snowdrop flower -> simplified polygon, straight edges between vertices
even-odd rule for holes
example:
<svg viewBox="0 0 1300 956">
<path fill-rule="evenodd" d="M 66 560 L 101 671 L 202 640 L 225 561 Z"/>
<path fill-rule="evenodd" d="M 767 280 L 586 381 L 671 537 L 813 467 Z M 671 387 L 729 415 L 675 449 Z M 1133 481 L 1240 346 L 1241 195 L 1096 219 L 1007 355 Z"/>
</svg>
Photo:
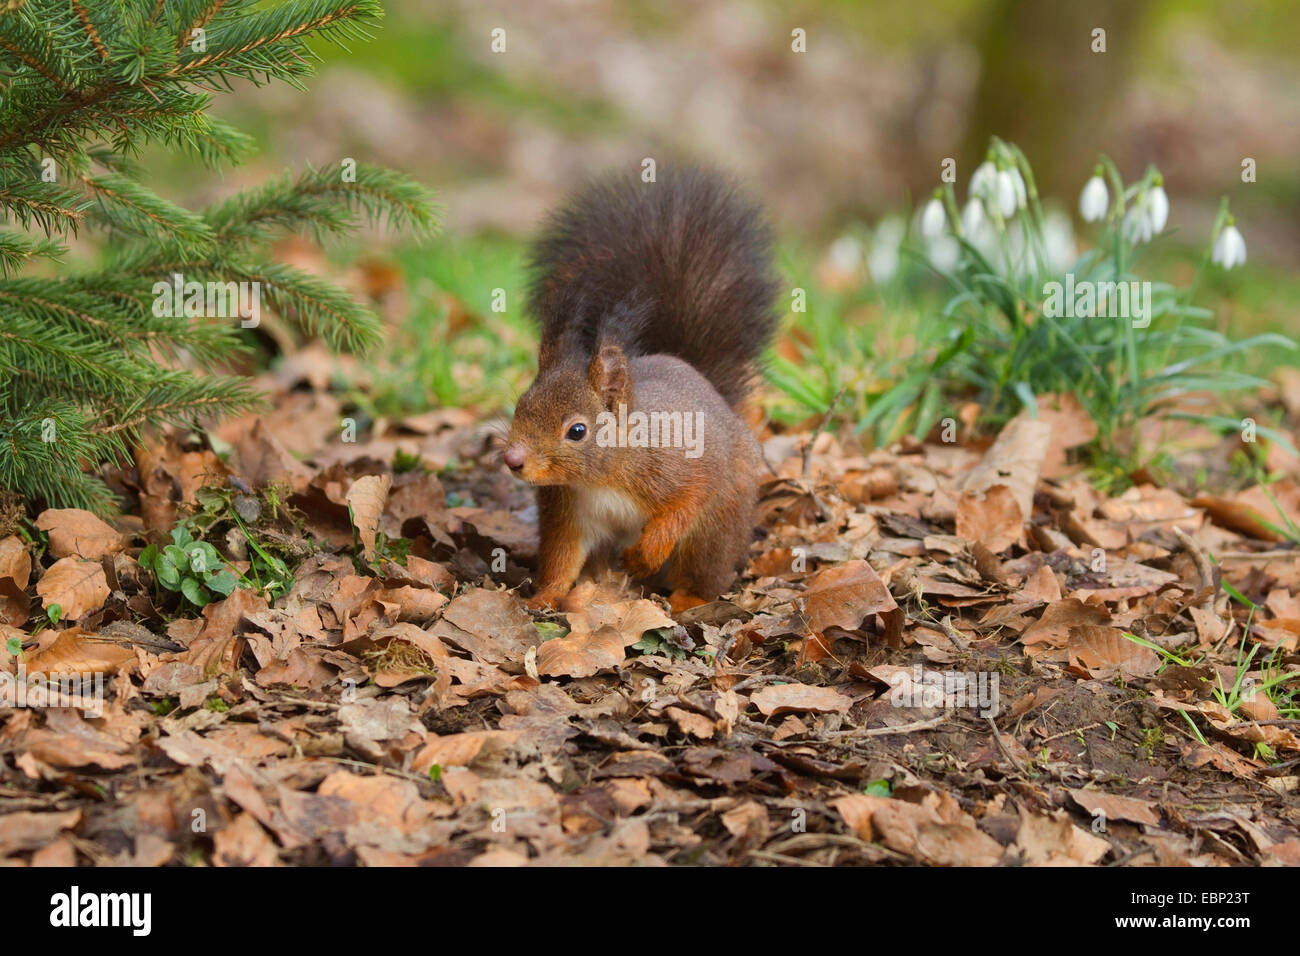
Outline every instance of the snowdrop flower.
<svg viewBox="0 0 1300 956">
<path fill-rule="evenodd" d="M 884 219 L 878 225 L 867 256 L 868 267 L 875 282 L 880 283 L 886 282 L 896 274 L 900 264 L 900 246 L 905 233 L 905 226 L 902 220 L 897 217 L 892 216 Z"/>
<path fill-rule="evenodd" d="M 1018 172 L 1013 169 L 1000 171 L 996 174 L 995 185 L 995 194 L 996 204 L 1003 218 L 1008 220 L 1025 202 L 1025 189 L 1023 181 Z"/>
<path fill-rule="evenodd" d="M 940 235 L 929 240 L 927 247 L 927 255 L 930 262 L 937 271 L 947 273 L 956 268 L 960 255 L 960 246 L 957 240 L 949 235 Z"/>
<path fill-rule="evenodd" d="M 936 196 L 931 198 L 922 211 L 920 222 L 920 233 L 927 238 L 934 238 L 939 236 L 943 233 L 946 223 L 946 216 L 943 204 L 939 198 Z"/>
<path fill-rule="evenodd" d="M 1081 216 L 1085 222 L 1092 222 L 1099 221 L 1105 216 L 1109 206 L 1109 195 L 1107 187 L 1099 169 L 1086 184 L 1080 196 L 1079 207 Z"/>
<path fill-rule="evenodd" d="M 992 196 L 996 182 L 997 174 L 996 168 L 991 161 L 986 160 L 973 172 L 968 189 L 968 197 L 987 199 Z"/>
<path fill-rule="evenodd" d="M 968 239 L 978 233 L 981 227 L 987 223 L 987 218 L 983 204 L 979 198 L 969 198 L 961 214 L 961 222 L 963 233 Z"/>
<path fill-rule="evenodd" d="M 1169 211 L 1169 202 L 1162 185 L 1162 179 L 1158 174 L 1154 180 L 1154 185 L 1148 195 L 1148 206 L 1152 227 L 1155 234 L 1161 233 L 1167 224 Z"/>
<path fill-rule="evenodd" d="M 988 216 L 983 201 L 973 198 L 968 201 L 961 214 L 962 235 L 986 259 L 991 257 L 997 250 L 997 235 L 992 221 Z"/>
<path fill-rule="evenodd" d="M 1167 200 L 1153 199 L 1151 191 L 1140 193 L 1134 204 L 1125 214 L 1123 225 L 1123 233 L 1128 240 L 1135 244 L 1148 242 L 1158 233 L 1167 220 L 1168 210 Z"/>
<path fill-rule="evenodd" d="M 1010 264 L 999 257 L 995 259 L 1003 274 L 1016 279 L 1023 279 L 1029 275 L 1033 266 L 1026 235 L 1026 228 L 1023 222 L 1017 221 L 1010 224 L 1007 231 L 1007 255 Z"/>
<path fill-rule="evenodd" d="M 1045 214 L 1043 225 L 1043 237 L 1045 254 L 1049 268 L 1055 272 L 1065 272 L 1075 263 L 1078 254 L 1070 218 L 1060 211 L 1053 209 Z"/>
<path fill-rule="evenodd" d="M 1013 166 L 1008 170 L 1016 197 L 1017 208 L 1025 208 L 1027 204 L 1027 191 L 1025 182 L 1018 168 Z"/>
<path fill-rule="evenodd" d="M 1220 265 L 1226 270 L 1246 262 L 1247 256 L 1245 243 L 1241 233 L 1235 228 L 1233 217 L 1228 217 L 1226 224 L 1214 243 L 1211 259 L 1216 264 Z"/>
<path fill-rule="evenodd" d="M 847 273 L 856 270 L 863 261 L 863 248 L 857 238 L 851 235 L 843 235 L 835 240 L 830 247 L 828 257 L 831 266 L 838 271 Z"/>
</svg>

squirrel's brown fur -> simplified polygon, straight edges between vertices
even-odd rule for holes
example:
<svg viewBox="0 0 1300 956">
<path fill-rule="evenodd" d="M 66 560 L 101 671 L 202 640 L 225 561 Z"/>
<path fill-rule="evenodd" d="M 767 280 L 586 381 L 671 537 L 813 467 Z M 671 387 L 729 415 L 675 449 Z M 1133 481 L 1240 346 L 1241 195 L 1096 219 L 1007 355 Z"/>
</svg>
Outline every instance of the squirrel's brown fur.
<svg viewBox="0 0 1300 956">
<path fill-rule="evenodd" d="M 609 179 L 589 184 L 555 214 L 534 249 L 532 306 L 543 327 L 538 378 L 518 402 L 506 454 L 507 465 L 538 488 L 541 546 L 536 604 L 553 604 L 569 590 L 587 563 L 621 553 L 623 568 L 636 578 L 670 586 L 675 607 L 712 599 L 727 588 L 745 561 L 753 533 L 759 449 L 740 412 L 751 395 L 758 361 L 775 327 L 769 232 L 756 208 L 741 200 L 727 181 L 713 172 L 689 168 L 660 170 L 660 182 Z M 665 427 L 674 447 L 644 445 L 633 426 L 622 434 L 612 427 L 622 411 L 632 423 L 639 413 Z"/>
</svg>

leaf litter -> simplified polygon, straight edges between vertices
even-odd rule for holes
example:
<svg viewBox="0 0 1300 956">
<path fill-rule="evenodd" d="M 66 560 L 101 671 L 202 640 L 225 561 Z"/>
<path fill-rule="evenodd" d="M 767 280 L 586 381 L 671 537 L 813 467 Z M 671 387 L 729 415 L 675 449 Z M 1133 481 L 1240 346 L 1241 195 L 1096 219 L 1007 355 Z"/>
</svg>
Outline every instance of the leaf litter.
<svg viewBox="0 0 1300 956">
<path fill-rule="evenodd" d="M 1020 416 L 985 446 L 907 440 L 869 453 L 827 431 L 766 433 L 761 529 L 745 573 L 727 597 L 673 616 L 665 599 L 613 574 L 581 582 L 558 612 L 530 612 L 524 602 L 537 554 L 532 494 L 502 470 L 495 430 L 460 410 L 374 424 L 366 444 L 332 442 L 340 402 L 323 374 L 283 383 L 271 411 L 202 436 L 171 435 L 113 479 L 134 509 L 112 523 L 69 508 L 43 511 L 26 532 L 0 539 L 0 626 L 6 639 L 5 676 L 73 674 L 102 683 L 99 706 L 58 706 L 60 690 L 1 709 L 0 858 L 16 864 L 407 865 L 635 864 L 1232 865 L 1300 863 L 1300 549 L 1288 531 L 1300 517 L 1296 480 L 1200 494 L 1143 480 L 1117 496 L 1099 493 L 1069 460 L 1095 433 L 1069 396 L 1044 398 L 1039 418 Z M 233 592 L 161 587 L 138 560 L 146 545 L 166 546 L 178 521 L 216 548 L 223 570 L 180 554 L 176 573 L 203 582 L 225 569 L 240 579 Z"/>
</svg>

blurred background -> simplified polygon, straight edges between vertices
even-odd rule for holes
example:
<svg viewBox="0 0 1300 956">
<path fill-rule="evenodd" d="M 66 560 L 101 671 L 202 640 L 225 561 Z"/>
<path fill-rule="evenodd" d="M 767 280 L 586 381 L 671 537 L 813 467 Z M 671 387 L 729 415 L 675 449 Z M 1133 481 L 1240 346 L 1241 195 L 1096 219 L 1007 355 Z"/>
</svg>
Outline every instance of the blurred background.
<svg viewBox="0 0 1300 956">
<path fill-rule="evenodd" d="M 1131 183 L 1153 162 L 1163 174 L 1171 205 L 1168 236 L 1142 253 L 1149 276 L 1186 285 L 1199 270 L 1220 199 L 1227 195 L 1250 252 L 1246 269 L 1208 270 L 1195 295 L 1220 331 L 1290 330 L 1300 297 L 1300 60 L 1294 52 L 1300 5 L 1286 0 L 875 0 L 705 0 L 388 0 L 386 23 L 373 40 L 345 51 L 319 44 L 324 64 L 305 95 L 278 85 L 217 97 L 217 111 L 257 137 L 264 149 L 252 162 L 220 174 L 200 174 L 181 160 L 167 174 L 178 197 L 198 204 L 305 162 L 323 166 L 351 157 L 402 168 L 436 189 L 445 208 L 445 235 L 422 248 L 389 247 L 380 235 L 360 249 L 331 251 L 331 262 L 353 264 L 365 292 L 387 300 L 394 327 L 391 354 L 371 359 L 369 379 L 356 400 L 376 415 L 411 413 L 436 404 L 478 404 L 507 409 L 529 378 L 534 348 L 526 322 L 485 322 L 493 288 L 506 289 L 511 317 L 521 317 L 523 244 L 546 210 L 585 175 L 613 166 L 686 156 L 709 160 L 736 172 L 769 210 L 781 236 L 781 269 L 791 284 L 809 286 L 816 310 L 863 331 L 865 356 L 910 348 L 908 327 L 943 303 L 886 293 L 897 264 L 872 253 L 884 222 L 896 231 L 932 193 L 945 157 L 956 159 L 958 201 L 992 134 L 1020 145 L 1035 170 L 1043 199 L 1078 249 L 1095 233 L 1078 220 L 1078 193 L 1104 151 Z M 790 421 L 811 414 L 843 377 L 828 369 L 802 401 L 774 409 Z M 783 348 L 791 357 L 817 351 L 816 336 L 792 322 Z M 806 33 L 806 53 L 791 52 L 794 29 Z M 1243 159 L 1255 160 L 1257 182 L 1242 180 Z M 505 30 L 505 52 L 492 52 L 495 28 Z M 1105 30 L 1105 52 L 1093 52 L 1096 28 Z M 284 255 L 310 260 L 311 251 L 288 247 Z"/>
</svg>

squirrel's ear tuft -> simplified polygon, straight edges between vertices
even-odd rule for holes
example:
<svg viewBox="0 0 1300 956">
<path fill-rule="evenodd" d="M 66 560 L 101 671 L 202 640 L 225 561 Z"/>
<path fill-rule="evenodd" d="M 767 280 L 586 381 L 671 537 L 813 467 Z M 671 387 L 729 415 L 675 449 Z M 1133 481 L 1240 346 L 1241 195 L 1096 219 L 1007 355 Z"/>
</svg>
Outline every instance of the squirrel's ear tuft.
<svg viewBox="0 0 1300 956">
<path fill-rule="evenodd" d="M 625 401 L 628 382 L 627 361 L 624 352 L 616 345 L 606 345 L 600 347 L 590 364 L 588 372 L 590 385 L 600 397 L 602 404 L 609 410 L 614 410 L 620 400 Z"/>
</svg>

